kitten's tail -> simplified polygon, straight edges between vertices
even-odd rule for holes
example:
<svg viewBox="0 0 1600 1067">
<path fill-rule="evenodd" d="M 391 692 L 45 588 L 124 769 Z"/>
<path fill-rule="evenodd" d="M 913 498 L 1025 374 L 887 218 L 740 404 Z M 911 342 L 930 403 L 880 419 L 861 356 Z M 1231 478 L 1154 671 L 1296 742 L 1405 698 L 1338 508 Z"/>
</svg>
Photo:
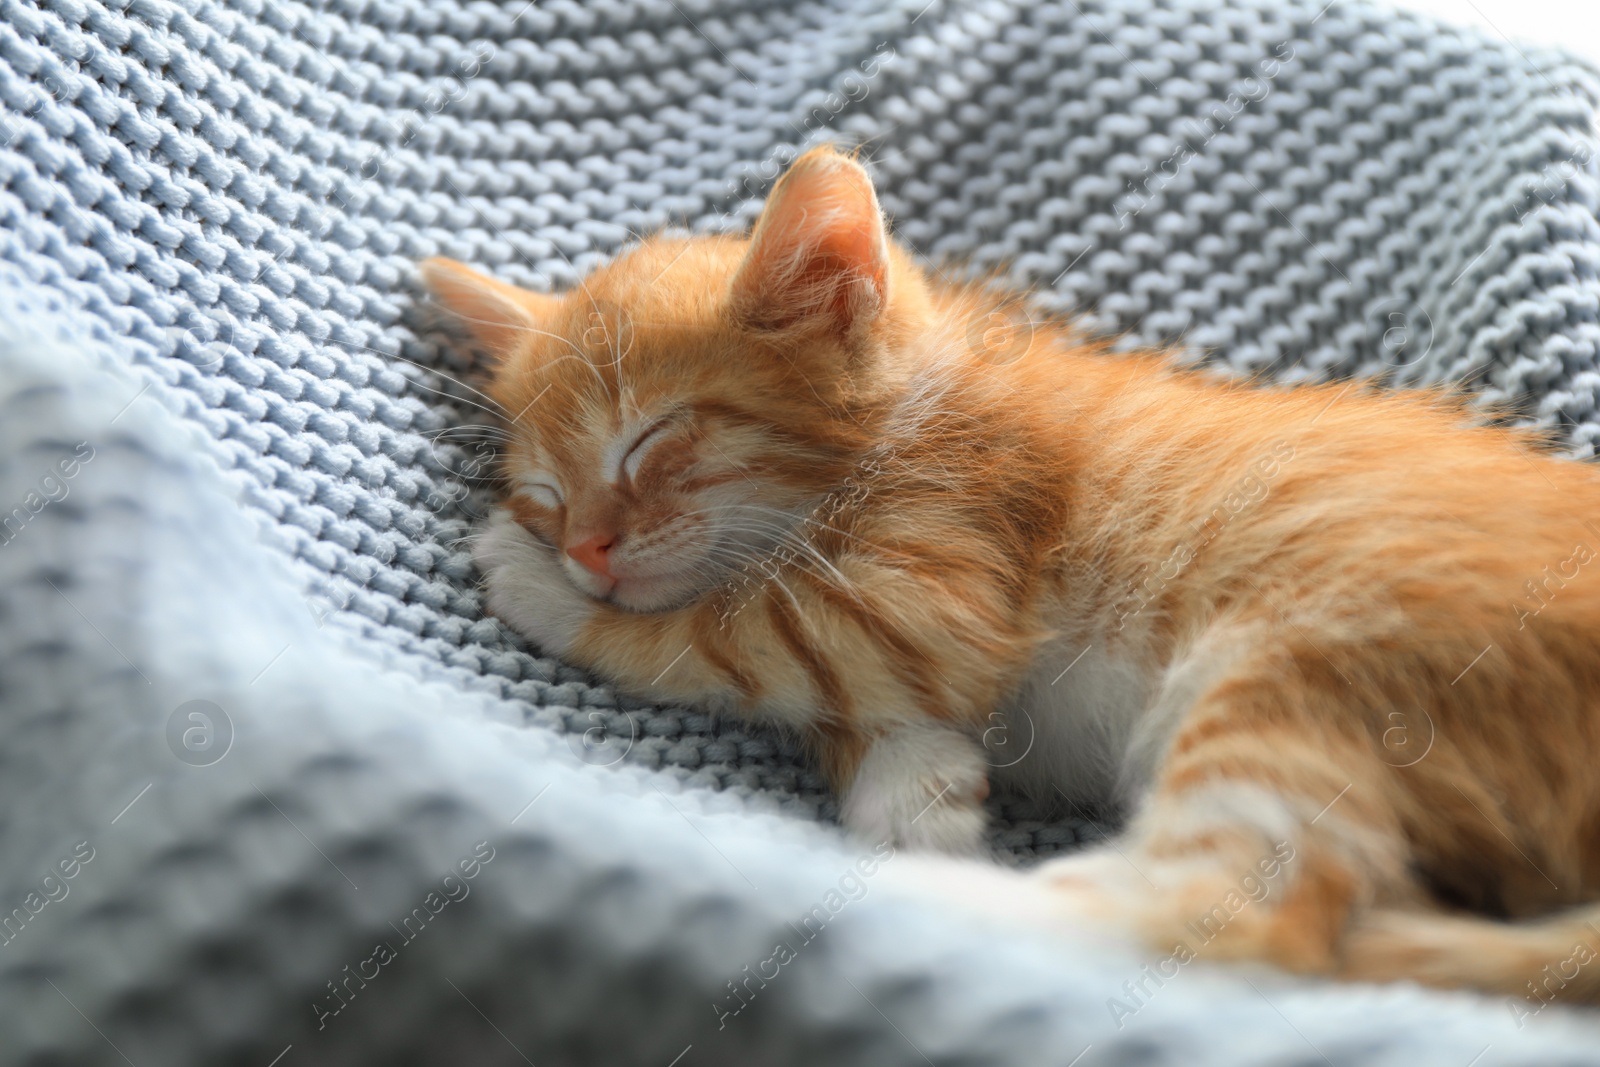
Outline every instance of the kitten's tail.
<svg viewBox="0 0 1600 1067">
<path fill-rule="evenodd" d="M 1438 987 L 1471 988 L 1508 995 L 1508 1006 L 1520 1025 L 1550 1002 L 1600 1004 L 1600 905 L 1589 905 L 1534 921 L 1513 923 L 1435 913 L 1380 909 L 1359 914 L 1345 936 L 1342 976 L 1351 980 L 1386 981 L 1409 979 Z"/>
</svg>

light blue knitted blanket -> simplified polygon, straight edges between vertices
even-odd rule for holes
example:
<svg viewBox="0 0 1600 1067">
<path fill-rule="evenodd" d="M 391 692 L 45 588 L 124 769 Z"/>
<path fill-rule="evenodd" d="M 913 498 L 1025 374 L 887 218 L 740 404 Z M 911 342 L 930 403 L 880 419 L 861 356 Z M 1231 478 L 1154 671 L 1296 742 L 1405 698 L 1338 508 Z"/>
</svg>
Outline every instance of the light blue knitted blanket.
<svg viewBox="0 0 1600 1067">
<path fill-rule="evenodd" d="M 529 650 L 483 614 L 462 537 L 488 504 L 482 409 L 416 288 L 415 259 L 443 253 L 536 288 L 561 289 L 648 229 L 739 230 L 795 150 L 820 139 L 865 143 L 900 235 L 926 255 L 972 271 L 1004 266 L 1049 309 L 1277 378 L 1455 379 L 1558 433 L 1583 457 L 1600 441 L 1600 194 L 1593 123 L 1600 78 L 1577 63 L 1347 1 L 1112 0 L 759 3 L 755 0 L 329 0 L 0 0 L 0 1064 L 643 1064 L 1057 1064 L 1600 1064 L 1600 1021 L 1527 1002 L 1309 983 L 1195 966 L 1156 986 L 1125 951 L 1033 941 L 895 899 L 832 824 L 833 800 L 786 739 L 681 709 L 635 705 Z M 1019 862 L 1104 828 L 995 800 L 995 844 Z"/>
</svg>

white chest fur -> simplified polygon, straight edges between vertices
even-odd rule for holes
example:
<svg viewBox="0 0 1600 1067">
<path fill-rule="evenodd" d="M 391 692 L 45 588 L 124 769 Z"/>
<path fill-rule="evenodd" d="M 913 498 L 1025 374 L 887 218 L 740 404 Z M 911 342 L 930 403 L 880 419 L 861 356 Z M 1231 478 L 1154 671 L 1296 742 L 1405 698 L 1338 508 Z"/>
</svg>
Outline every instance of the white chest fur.
<svg viewBox="0 0 1600 1067">
<path fill-rule="evenodd" d="M 1158 749 L 1163 748 L 1171 725 L 1152 722 L 1151 707 L 1161 679 L 1158 666 L 1133 653 L 1121 636 L 1113 643 L 1102 636 L 1061 638 L 1041 647 L 1022 685 L 992 720 L 984 740 L 997 787 L 1036 796 L 1067 800 L 1080 807 L 1124 809 L 1136 802 L 1146 786 Z"/>
</svg>

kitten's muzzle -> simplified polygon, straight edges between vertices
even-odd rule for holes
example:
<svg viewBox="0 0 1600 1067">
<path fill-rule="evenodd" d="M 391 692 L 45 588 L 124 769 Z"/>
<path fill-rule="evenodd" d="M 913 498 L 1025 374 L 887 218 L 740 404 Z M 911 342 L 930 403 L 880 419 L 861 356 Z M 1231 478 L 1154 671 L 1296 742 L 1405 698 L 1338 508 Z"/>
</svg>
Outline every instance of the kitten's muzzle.
<svg viewBox="0 0 1600 1067">
<path fill-rule="evenodd" d="M 617 538 L 615 534 L 598 534 L 566 547 L 565 553 L 591 573 L 599 577 L 615 581 L 614 576 L 610 572 L 610 553 L 616 544 Z"/>
</svg>

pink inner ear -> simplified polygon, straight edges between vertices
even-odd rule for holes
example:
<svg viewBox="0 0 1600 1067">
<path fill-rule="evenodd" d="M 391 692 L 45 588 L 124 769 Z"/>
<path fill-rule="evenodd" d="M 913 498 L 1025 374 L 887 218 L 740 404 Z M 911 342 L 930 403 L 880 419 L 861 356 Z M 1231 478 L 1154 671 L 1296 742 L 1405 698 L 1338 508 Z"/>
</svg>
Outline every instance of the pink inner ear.
<svg viewBox="0 0 1600 1067">
<path fill-rule="evenodd" d="M 824 148 L 803 155 L 776 186 L 752 238 L 751 247 L 733 283 L 732 297 L 735 308 L 752 326 L 779 330 L 818 316 L 845 332 L 880 312 L 887 298 L 887 249 L 883 223 L 869 177 L 855 162 Z"/>
</svg>

